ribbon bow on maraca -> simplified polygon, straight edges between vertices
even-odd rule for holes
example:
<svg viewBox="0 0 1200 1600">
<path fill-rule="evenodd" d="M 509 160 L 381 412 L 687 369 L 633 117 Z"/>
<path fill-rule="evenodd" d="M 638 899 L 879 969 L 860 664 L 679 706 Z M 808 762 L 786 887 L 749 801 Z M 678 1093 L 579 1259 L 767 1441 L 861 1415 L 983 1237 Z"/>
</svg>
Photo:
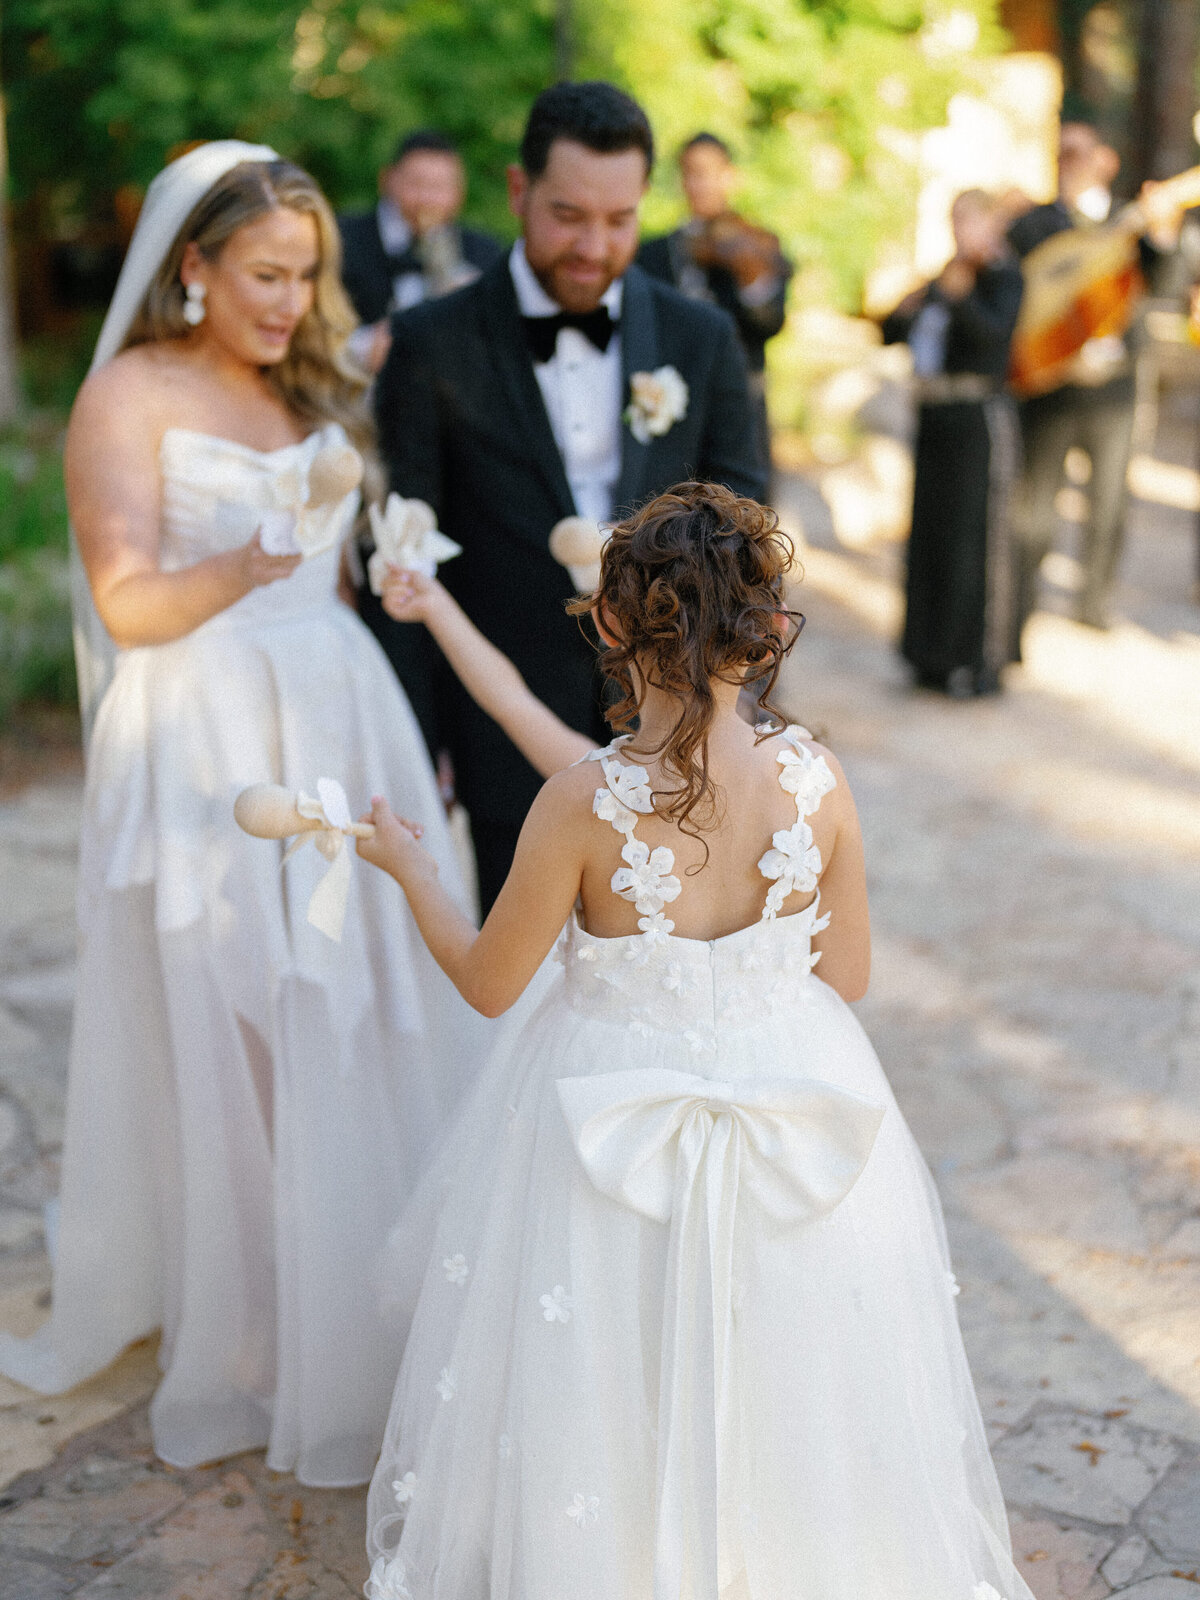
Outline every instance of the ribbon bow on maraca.
<svg viewBox="0 0 1200 1600">
<path fill-rule="evenodd" d="M 273 481 L 271 488 L 273 507 L 263 512 L 260 521 L 260 542 L 265 553 L 278 556 L 299 555 L 308 558 L 324 551 L 340 536 L 346 524 L 330 512 L 359 486 L 365 471 L 361 455 L 351 446 L 331 444 L 320 447 L 306 471 L 298 467 L 288 468 Z"/>
<path fill-rule="evenodd" d="M 415 571 L 428 578 L 433 577 L 439 564 L 460 554 L 463 548 L 438 530 L 436 514 L 431 506 L 419 499 L 405 499 L 393 492 L 388 495 L 385 510 L 371 504 L 368 513 L 376 549 L 368 560 L 368 581 L 373 594 L 381 595 L 389 566 Z"/>
<path fill-rule="evenodd" d="M 254 837 L 280 839 L 298 835 L 283 857 L 284 864 L 311 839 L 330 866 L 313 891 L 307 910 L 307 921 L 335 942 L 341 941 L 347 907 L 351 868 L 347 839 L 374 837 L 374 824 L 353 822 L 344 788 L 334 779 L 318 778 L 316 798 L 272 784 L 257 784 L 242 791 L 235 800 L 234 815 L 239 826 Z"/>
</svg>

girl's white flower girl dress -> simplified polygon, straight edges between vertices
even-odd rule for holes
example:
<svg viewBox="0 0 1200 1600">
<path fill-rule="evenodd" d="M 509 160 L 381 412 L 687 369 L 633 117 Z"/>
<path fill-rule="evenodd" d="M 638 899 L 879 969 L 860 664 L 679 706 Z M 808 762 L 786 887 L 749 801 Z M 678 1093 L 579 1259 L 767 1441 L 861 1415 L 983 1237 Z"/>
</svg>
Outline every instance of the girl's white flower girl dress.
<svg viewBox="0 0 1200 1600">
<path fill-rule="evenodd" d="M 681 892 L 672 851 L 636 839 L 637 816 L 652 810 L 647 775 L 611 746 L 594 754 L 604 778 L 593 810 L 626 837 L 613 888 L 637 907 L 640 933 L 597 939 L 575 922 L 563 936 L 563 971 L 507 1054 L 492 1064 L 393 1242 L 390 1283 L 400 1308 L 416 1311 L 369 1504 L 370 1600 L 1031 1600 L 1011 1558 L 1006 1520 L 958 1330 L 949 1260 L 934 1186 L 867 1039 L 845 1002 L 815 975 L 811 939 L 825 924 L 818 904 L 780 916 L 789 895 L 814 891 L 822 865 L 807 820 L 836 780 L 794 726 L 778 737 L 779 782 L 796 797 L 797 823 L 778 833 L 758 864 L 770 884 L 760 922 L 710 942 L 675 937 L 666 909 Z"/>
</svg>

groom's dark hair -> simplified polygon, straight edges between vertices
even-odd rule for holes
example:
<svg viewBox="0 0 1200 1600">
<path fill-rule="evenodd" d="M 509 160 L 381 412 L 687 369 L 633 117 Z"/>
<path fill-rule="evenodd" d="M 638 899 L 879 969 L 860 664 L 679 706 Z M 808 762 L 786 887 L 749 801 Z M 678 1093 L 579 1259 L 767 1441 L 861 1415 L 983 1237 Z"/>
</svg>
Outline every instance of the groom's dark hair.
<svg viewBox="0 0 1200 1600">
<path fill-rule="evenodd" d="M 531 109 L 520 148 L 521 165 L 532 180 L 544 174 L 553 143 L 560 138 L 576 142 L 597 153 L 613 154 L 636 148 L 644 154 L 648 176 L 654 161 L 654 137 L 645 113 L 635 100 L 611 84 L 603 81 L 561 82 L 539 94 Z"/>
</svg>

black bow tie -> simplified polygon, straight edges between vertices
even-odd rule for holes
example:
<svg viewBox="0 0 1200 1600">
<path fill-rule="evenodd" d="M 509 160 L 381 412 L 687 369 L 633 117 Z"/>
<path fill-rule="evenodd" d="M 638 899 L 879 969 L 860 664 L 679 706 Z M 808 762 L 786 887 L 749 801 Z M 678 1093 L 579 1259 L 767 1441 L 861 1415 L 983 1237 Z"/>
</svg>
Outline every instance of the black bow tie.
<svg viewBox="0 0 1200 1600">
<path fill-rule="evenodd" d="M 527 343 L 535 362 L 543 363 L 554 357 L 559 331 L 564 328 L 577 328 L 602 354 L 607 349 L 617 325 L 606 306 L 602 305 L 587 313 L 560 312 L 549 316 L 522 316 L 522 322 Z"/>
</svg>

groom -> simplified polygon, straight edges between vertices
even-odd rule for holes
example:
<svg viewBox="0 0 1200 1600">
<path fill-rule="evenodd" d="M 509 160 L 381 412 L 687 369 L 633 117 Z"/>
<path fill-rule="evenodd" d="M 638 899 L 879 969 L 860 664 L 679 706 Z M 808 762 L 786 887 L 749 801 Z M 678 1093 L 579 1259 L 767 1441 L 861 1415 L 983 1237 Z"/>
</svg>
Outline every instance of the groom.
<svg viewBox="0 0 1200 1600">
<path fill-rule="evenodd" d="M 392 349 L 376 386 L 378 433 L 393 490 L 432 503 L 443 531 L 464 549 L 440 574 L 474 622 L 514 661 L 533 691 L 570 725 L 606 740 L 599 707 L 594 638 L 563 612 L 575 586 L 548 550 L 552 527 L 569 514 L 607 522 L 682 479 L 711 479 L 754 498 L 765 492 L 743 359 L 732 322 L 715 307 L 689 300 L 632 265 L 638 242 L 638 212 L 653 160 L 652 130 L 637 103 L 608 83 L 558 83 L 533 103 L 517 164 L 508 173 L 510 203 L 523 236 L 508 254 L 468 288 L 395 317 Z M 434 750 L 451 753 L 458 792 L 471 817 L 483 910 L 492 905 L 511 863 L 518 832 L 541 780 L 497 727 L 462 694 L 424 632 L 389 620 L 366 591 L 359 607 L 387 650 Z M 654 419 L 666 430 L 638 441 L 625 418 L 633 375 L 673 367 L 687 385 L 686 405 Z"/>
</svg>

